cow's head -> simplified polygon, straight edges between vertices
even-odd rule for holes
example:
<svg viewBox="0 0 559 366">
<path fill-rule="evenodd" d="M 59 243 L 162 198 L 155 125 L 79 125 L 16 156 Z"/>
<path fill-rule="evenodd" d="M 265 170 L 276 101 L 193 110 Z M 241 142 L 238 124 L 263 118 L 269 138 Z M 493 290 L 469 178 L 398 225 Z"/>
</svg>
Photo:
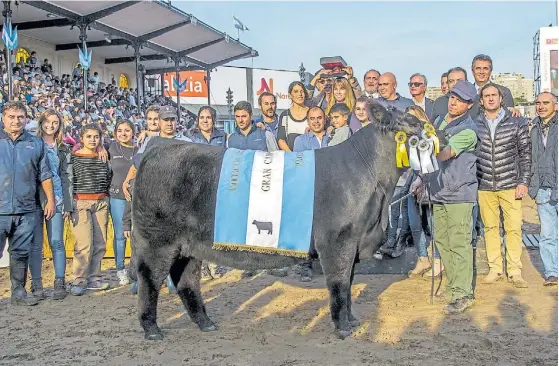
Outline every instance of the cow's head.
<svg viewBox="0 0 559 366">
<path fill-rule="evenodd" d="M 401 111 L 392 107 L 386 108 L 374 101 L 370 101 L 368 104 L 368 112 L 369 118 L 373 124 L 376 124 L 379 128 L 395 132 L 402 131 L 408 135 L 408 137 L 415 135 L 420 137 L 424 123 L 414 116 L 410 114 Z"/>
</svg>

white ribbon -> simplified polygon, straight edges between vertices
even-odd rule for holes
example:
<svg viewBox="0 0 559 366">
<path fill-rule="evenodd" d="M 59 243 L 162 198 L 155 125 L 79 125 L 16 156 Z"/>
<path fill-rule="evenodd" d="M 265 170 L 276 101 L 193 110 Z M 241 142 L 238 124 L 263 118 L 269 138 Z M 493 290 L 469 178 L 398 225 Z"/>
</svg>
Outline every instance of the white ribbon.
<svg viewBox="0 0 559 366">
<path fill-rule="evenodd" d="M 420 159 L 419 158 L 417 150 L 417 147 L 419 143 L 419 138 L 416 136 L 412 136 L 409 141 L 409 145 L 410 149 L 409 156 L 410 167 L 414 170 L 417 171 L 421 169 Z"/>
<path fill-rule="evenodd" d="M 431 144 L 425 140 L 421 140 L 418 146 L 418 149 L 420 152 L 421 170 L 423 174 L 431 173 L 435 171 L 431 158 L 433 150 L 433 148 Z"/>
</svg>

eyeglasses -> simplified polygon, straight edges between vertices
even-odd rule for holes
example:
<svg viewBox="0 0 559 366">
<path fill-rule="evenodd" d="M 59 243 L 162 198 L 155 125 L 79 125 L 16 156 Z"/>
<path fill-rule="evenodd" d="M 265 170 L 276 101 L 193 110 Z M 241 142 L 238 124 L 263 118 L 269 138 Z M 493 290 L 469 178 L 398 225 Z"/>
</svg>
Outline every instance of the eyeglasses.
<svg viewBox="0 0 559 366">
<path fill-rule="evenodd" d="M 425 84 L 421 82 L 409 82 L 408 85 L 410 87 L 419 87 L 421 86 Z"/>
</svg>

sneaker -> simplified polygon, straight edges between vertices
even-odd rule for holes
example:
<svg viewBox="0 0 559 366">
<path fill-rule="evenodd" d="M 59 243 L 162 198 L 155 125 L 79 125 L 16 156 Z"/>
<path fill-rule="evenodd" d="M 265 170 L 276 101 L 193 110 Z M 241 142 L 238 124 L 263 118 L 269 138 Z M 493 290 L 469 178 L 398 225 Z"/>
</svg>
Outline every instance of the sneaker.
<svg viewBox="0 0 559 366">
<path fill-rule="evenodd" d="M 504 278 L 502 273 L 492 272 L 490 271 L 489 273 L 482 281 L 483 284 L 492 284 L 502 280 Z"/>
<path fill-rule="evenodd" d="M 31 287 L 31 291 L 32 295 L 36 300 L 40 301 L 45 299 L 45 295 L 42 283 L 42 281 L 32 281 Z"/>
<path fill-rule="evenodd" d="M 117 271 L 117 276 L 119 280 L 119 284 L 122 285 L 128 285 L 130 282 L 130 278 L 129 280 L 128 274 L 126 269 L 121 270 Z"/>
<path fill-rule="evenodd" d="M 558 284 L 558 277 L 554 276 L 548 276 L 545 281 L 543 285 L 546 286 L 557 286 Z"/>
<path fill-rule="evenodd" d="M 473 306 L 474 304 L 474 300 L 470 298 L 466 297 L 463 298 L 459 299 L 458 299 L 448 305 L 443 309 L 443 313 L 447 315 L 454 315 L 462 313 Z"/>
<path fill-rule="evenodd" d="M 204 280 L 213 280 L 214 278 L 214 277 L 211 272 L 210 267 L 208 263 L 204 262 L 202 265 L 201 272 L 201 279 Z"/>
<path fill-rule="evenodd" d="M 84 285 L 72 285 L 70 289 L 70 294 L 74 296 L 82 296 L 85 292 L 86 288 L 82 286 Z"/>
<path fill-rule="evenodd" d="M 288 269 L 287 267 L 285 268 L 272 269 L 268 270 L 268 272 L 269 274 L 276 277 L 284 277 L 288 276 L 289 267 Z"/>
<path fill-rule="evenodd" d="M 54 287 L 52 299 L 55 300 L 60 300 L 64 299 L 67 295 L 67 292 L 65 286 L 65 282 L 64 278 L 56 278 L 54 282 Z"/>
<path fill-rule="evenodd" d="M 300 277 L 300 281 L 303 282 L 311 282 L 313 278 L 314 274 L 311 263 L 304 263 L 301 267 Z"/>
<path fill-rule="evenodd" d="M 95 280 L 97 281 L 92 281 L 88 283 L 86 289 L 89 290 L 98 291 L 105 290 L 109 289 L 110 285 L 108 283 L 101 280 Z"/>
<path fill-rule="evenodd" d="M 528 288 L 528 283 L 523 279 L 521 275 L 515 275 L 509 277 L 509 281 L 513 283 L 514 287 L 519 288 Z"/>
</svg>

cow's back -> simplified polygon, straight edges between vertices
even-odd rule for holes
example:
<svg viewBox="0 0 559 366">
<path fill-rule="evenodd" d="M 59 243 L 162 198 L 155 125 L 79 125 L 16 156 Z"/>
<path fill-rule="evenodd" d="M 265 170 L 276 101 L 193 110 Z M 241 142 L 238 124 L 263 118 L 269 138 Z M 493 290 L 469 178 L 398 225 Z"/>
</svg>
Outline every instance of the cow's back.
<svg viewBox="0 0 559 366">
<path fill-rule="evenodd" d="M 224 150 L 218 147 L 189 143 L 169 141 L 158 146 L 154 146 L 146 152 L 139 167 L 133 193 L 133 220 L 134 230 L 138 230 L 139 234 L 150 242 L 157 241 L 171 241 L 179 235 L 186 233 L 198 240 L 212 240 L 213 232 L 217 186 Z"/>
</svg>

